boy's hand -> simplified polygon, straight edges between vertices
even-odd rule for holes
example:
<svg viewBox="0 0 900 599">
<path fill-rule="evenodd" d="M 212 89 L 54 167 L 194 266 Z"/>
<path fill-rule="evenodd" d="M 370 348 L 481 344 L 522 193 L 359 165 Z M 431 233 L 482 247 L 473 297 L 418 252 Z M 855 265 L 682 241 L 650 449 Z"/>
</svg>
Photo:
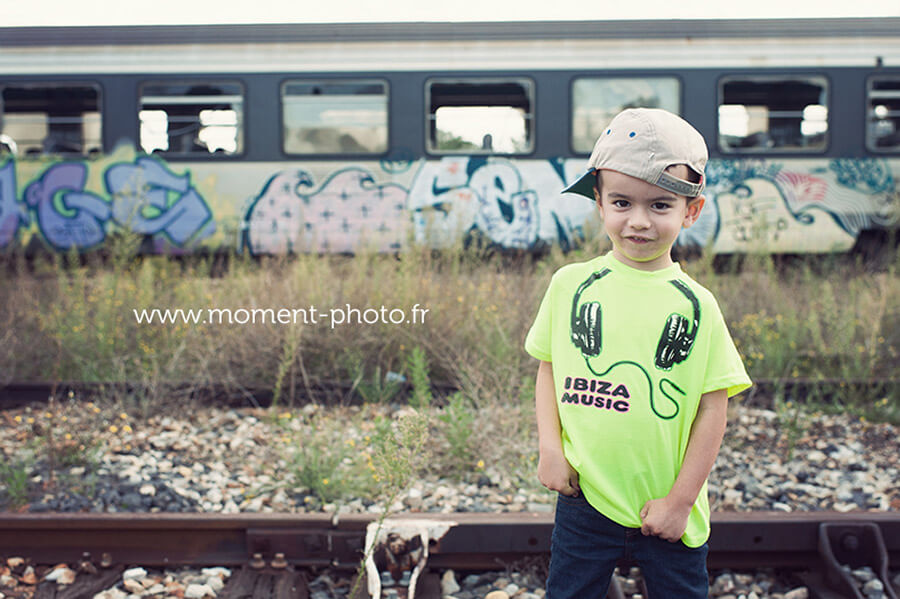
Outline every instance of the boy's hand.
<svg viewBox="0 0 900 599">
<path fill-rule="evenodd" d="M 690 505 L 685 506 L 665 497 L 647 501 L 640 512 L 642 522 L 641 531 L 644 536 L 654 535 L 673 543 L 679 541 L 686 528 L 687 522 L 692 506 Z"/>
<path fill-rule="evenodd" d="M 538 465 L 538 478 L 542 485 L 551 490 L 569 496 L 576 496 L 580 491 L 578 480 L 578 474 L 566 459 L 561 449 L 559 451 L 549 450 L 541 452 Z"/>
</svg>

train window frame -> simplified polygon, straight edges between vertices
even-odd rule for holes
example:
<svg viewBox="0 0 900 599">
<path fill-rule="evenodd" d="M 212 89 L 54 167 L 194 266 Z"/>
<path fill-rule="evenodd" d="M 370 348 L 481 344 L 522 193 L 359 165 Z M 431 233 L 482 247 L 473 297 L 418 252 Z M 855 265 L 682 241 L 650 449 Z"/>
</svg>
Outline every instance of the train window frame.
<svg viewBox="0 0 900 599">
<path fill-rule="evenodd" d="M 727 74 L 720 77 L 717 82 L 716 109 L 716 144 L 721 153 L 731 155 L 760 155 L 773 154 L 806 155 L 821 155 L 827 153 L 830 145 L 832 128 L 831 105 L 831 80 L 825 73 L 778 73 L 774 74 L 742 73 Z M 814 85 L 820 87 L 819 98 L 820 102 L 816 104 L 808 104 L 802 108 L 787 110 L 770 110 L 770 104 L 762 106 L 754 104 L 725 102 L 725 85 L 737 82 L 743 82 L 750 85 L 783 85 L 789 83 Z M 767 126 L 773 119 L 791 119 L 790 128 L 800 131 L 799 137 L 792 138 L 802 142 L 808 137 L 811 141 L 806 145 L 777 144 L 777 137 L 770 133 L 778 130 L 769 126 L 764 130 L 749 131 L 752 116 L 746 107 L 759 107 L 765 109 L 766 113 L 756 112 L 768 120 Z M 723 106 L 741 106 L 745 107 L 748 131 L 742 136 L 733 135 L 727 136 L 750 144 L 755 141 L 764 141 L 765 145 L 757 144 L 742 146 L 727 143 L 726 136 L 723 132 Z M 820 106 L 824 108 L 824 118 L 816 119 L 811 117 L 807 119 L 806 110 L 813 106 Z M 824 123 L 825 129 L 807 134 L 803 132 L 803 125 L 807 120 L 811 123 Z M 785 131 L 789 127 L 781 127 Z"/>
<path fill-rule="evenodd" d="M 684 84 L 682 78 L 675 74 L 663 73 L 652 73 L 648 74 L 601 74 L 581 74 L 571 78 L 569 87 L 570 93 L 569 120 L 570 133 L 568 137 L 570 149 L 573 154 L 585 156 L 590 155 L 596 142 L 603 130 L 616 114 L 627 108 L 642 107 L 654 108 L 653 107 L 663 108 L 678 115 L 682 114 L 683 106 Z M 621 106 L 610 113 L 608 118 L 598 127 L 595 134 L 588 133 L 584 139 L 590 139 L 589 146 L 582 146 L 576 142 L 576 129 L 582 126 L 576 124 L 576 86 L 579 81 L 640 81 L 644 80 L 671 80 L 676 86 L 674 97 L 675 107 L 664 105 L 651 106 L 630 102 Z"/>
<path fill-rule="evenodd" d="M 138 138 L 135 145 L 141 152 L 163 156 L 168 160 L 220 160 L 239 159 L 245 155 L 247 142 L 246 121 L 247 90 L 245 82 L 239 79 L 221 78 L 210 79 L 197 77 L 185 78 L 157 78 L 146 78 L 137 82 L 137 109 L 136 113 Z M 200 149 L 196 139 L 192 140 L 191 148 L 185 152 L 168 149 L 155 148 L 148 152 L 142 139 L 144 124 L 141 114 L 152 109 L 146 109 L 144 105 L 145 98 L 157 99 L 161 102 L 165 98 L 192 97 L 186 94 L 178 95 L 145 95 L 144 88 L 154 85 L 160 86 L 183 87 L 190 91 L 192 87 L 235 86 L 237 93 L 221 93 L 222 102 L 208 100 L 208 104 L 222 104 L 230 101 L 232 106 L 230 110 L 236 114 L 235 123 L 214 123 L 198 125 L 197 138 L 204 127 L 233 126 L 235 130 L 235 150 L 230 152 L 223 148 L 210 151 L 208 141 L 206 150 Z M 169 115 L 167 113 L 165 135 L 168 136 Z M 204 99 L 219 97 L 218 95 L 196 96 Z M 175 101 L 171 104 L 188 104 L 183 101 Z M 239 106 L 239 110 L 235 110 L 234 105 Z M 196 116 L 202 119 L 201 112 Z M 236 103 L 233 98 L 239 98 Z"/>
<path fill-rule="evenodd" d="M 537 112 L 536 103 L 536 83 L 532 77 L 516 75 L 488 76 L 429 77 L 424 82 L 425 149 L 428 154 L 438 156 L 465 155 L 500 156 L 526 156 L 535 153 L 537 132 L 536 119 Z M 482 106 L 477 104 L 443 104 L 434 108 L 432 89 L 436 85 L 453 85 L 494 86 L 508 84 L 521 85 L 529 108 L 521 117 L 524 122 L 525 148 L 514 148 L 510 151 L 494 150 L 493 136 L 488 133 L 482 135 L 481 147 L 475 142 L 457 136 L 460 141 L 470 144 L 474 147 L 465 147 L 442 149 L 437 145 L 437 112 L 444 107 L 465 107 L 484 108 L 501 107 L 516 108 L 512 103 L 495 103 Z"/>
<path fill-rule="evenodd" d="M 287 157 L 301 157 L 307 159 L 343 157 L 383 157 L 389 153 L 391 146 L 391 87 L 390 82 L 387 78 L 375 77 L 341 77 L 333 78 L 311 77 L 291 77 L 282 81 L 279 89 L 280 139 L 280 151 Z M 375 126 L 384 129 L 383 139 L 377 140 L 384 145 L 371 151 L 345 151 L 338 149 L 334 151 L 327 151 L 312 149 L 308 152 L 292 151 L 287 148 L 288 128 L 286 121 L 285 99 L 287 87 L 291 85 L 328 86 L 355 86 L 360 87 L 375 85 L 382 85 L 384 102 L 384 122 Z M 357 137 L 353 137 L 354 141 L 362 147 Z M 342 94 L 332 94 L 341 98 Z M 351 97 L 355 94 L 345 94 Z"/>
<path fill-rule="evenodd" d="M 868 76 L 866 82 L 866 120 L 865 137 L 866 149 L 871 152 L 881 154 L 900 153 L 900 73 L 880 73 Z M 892 121 L 894 130 L 885 135 L 876 135 L 879 121 Z M 895 88 L 890 90 L 874 90 L 874 84 L 877 80 L 890 81 L 895 84 Z M 889 107 L 882 104 L 873 106 L 873 102 L 881 97 L 893 100 L 894 106 Z M 878 145 L 878 141 L 885 138 L 895 140 L 893 144 Z"/>
<path fill-rule="evenodd" d="M 53 81 L 43 80 L 41 81 L 10 81 L 0 84 L 0 154 L 9 153 L 19 159 L 29 159 L 53 156 L 93 158 L 103 154 L 105 150 L 104 139 L 104 89 L 100 82 L 91 80 L 65 80 Z M 10 89 L 26 90 L 49 89 L 73 89 L 92 90 L 95 95 L 95 111 L 82 111 L 81 116 L 75 117 L 60 117 L 68 122 L 62 124 L 72 125 L 75 120 L 80 126 L 77 144 L 73 136 L 66 137 L 65 132 L 52 136 L 51 121 L 54 117 L 45 116 L 49 110 L 44 111 L 43 136 L 40 140 L 35 139 L 30 145 L 22 143 L 22 136 L 11 135 L 8 126 L 9 121 L 13 121 L 13 131 L 15 131 L 17 119 L 10 119 L 7 107 L 6 91 Z M 68 148 L 63 143 L 76 143 Z M 90 135 L 85 127 L 90 127 L 92 131 Z M 88 120 L 87 115 L 95 115 Z M 22 113 L 34 114 L 39 112 Z"/>
</svg>

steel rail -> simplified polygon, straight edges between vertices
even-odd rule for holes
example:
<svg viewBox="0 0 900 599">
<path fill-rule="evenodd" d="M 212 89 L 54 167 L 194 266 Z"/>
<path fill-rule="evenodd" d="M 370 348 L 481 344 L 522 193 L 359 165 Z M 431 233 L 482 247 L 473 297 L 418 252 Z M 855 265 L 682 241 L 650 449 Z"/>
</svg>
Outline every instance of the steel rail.
<svg viewBox="0 0 900 599">
<path fill-rule="evenodd" d="M 836 379 L 760 379 L 754 381 L 754 386 L 745 396 L 745 403 L 761 407 L 771 407 L 775 393 L 799 402 L 812 395 L 822 400 L 846 395 L 850 390 L 880 392 L 886 395 L 900 393 L 900 378 L 858 380 Z M 67 398 L 70 392 L 79 399 L 95 399 L 114 394 L 139 392 L 143 390 L 140 384 L 123 382 L 107 382 L 103 383 L 24 381 L 0 385 L 0 410 L 23 407 L 32 403 L 41 404 L 48 402 L 51 395 L 59 400 Z M 169 394 L 212 406 L 233 407 L 249 406 L 266 407 L 271 405 L 273 391 L 269 388 L 243 388 L 233 385 L 182 382 L 169 384 Z M 293 397 L 299 405 L 313 402 L 328 403 L 361 403 L 362 399 L 355 395 L 352 383 L 347 381 L 320 381 L 309 388 L 301 387 L 284 391 L 281 397 Z M 456 392 L 458 388 L 445 384 L 432 384 L 433 392 L 439 397 Z"/>
<path fill-rule="evenodd" d="M 80 560 L 87 552 L 95 559 L 104 558 L 113 563 L 151 565 L 241 565 L 256 553 L 269 559 L 277 553 L 296 566 L 327 566 L 356 568 L 363 549 L 366 527 L 377 519 L 371 515 L 352 514 L 334 518 L 325 514 L 214 514 L 210 513 L 22 514 L 0 513 L 0 555 L 24 555 L 45 563 Z M 880 531 L 890 563 L 900 566 L 900 512 L 866 512 L 844 513 L 824 512 L 720 512 L 712 515 L 709 562 L 711 568 L 807 567 L 821 559 L 822 525 L 851 527 L 861 524 L 872 524 Z M 549 552 L 552 513 L 406 513 L 391 517 L 424 522 L 453 522 L 444 536 L 430 541 L 429 565 L 440 568 L 483 569 Z"/>
</svg>

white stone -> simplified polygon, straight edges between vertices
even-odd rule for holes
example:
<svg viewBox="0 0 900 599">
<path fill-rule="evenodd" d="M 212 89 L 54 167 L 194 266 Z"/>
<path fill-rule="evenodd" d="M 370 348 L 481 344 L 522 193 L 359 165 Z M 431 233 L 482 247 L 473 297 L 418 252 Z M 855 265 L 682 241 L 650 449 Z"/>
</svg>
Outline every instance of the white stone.
<svg viewBox="0 0 900 599">
<path fill-rule="evenodd" d="M 822 463 L 827 459 L 827 455 L 818 450 L 814 450 L 807 453 L 806 457 L 809 462 L 816 463 Z"/>
<path fill-rule="evenodd" d="M 459 585 L 456 580 L 454 570 L 446 570 L 442 576 L 441 581 L 441 591 L 443 595 L 451 595 L 457 591 L 461 590 Z"/>
<path fill-rule="evenodd" d="M 225 579 L 231 576 L 232 573 L 230 569 L 223 567 L 214 567 L 210 568 L 203 568 L 200 573 L 205 577 L 211 577 L 215 576 L 221 579 Z"/>
<path fill-rule="evenodd" d="M 145 589 L 141 582 L 135 579 L 125 579 L 122 584 L 125 590 L 134 595 L 138 595 L 139 596 L 144 593 Z"/>
<path fill-rule="evenodd" d="M 71 584 L 75 582 L 76 577 L 76 573 L 66 566 L 54 569 L 45 576 L 45 580 L 55 582 L 58 584 Z"/>
<path fill-rule="evenodd" d="M 145 578 L 147 575 L 147 571 L 143 568 L 138 567 L 130 569 L 123 572 L 122 577 L 123 580 L 135 580 Z"/>
<path fill-rule="evenodd" d="M 115 587 L 110 589 L 105 590 L 95 595 L 93 599 L 125 599 L 128 595 L 123 591 Z"/>
<path fill-rule="evenodd" d="M 223 500 L 223 495 L 220 489 L 214 487 L 208 491 L 206 497 L 209 502 L 216 504 L 220 504 Z"/>
<path fill-rule="evenodd" d="M 881 581 L 877 579 L 873 579 L 865 583 L 863 587 L 863 593 L 868 596 L 869 595 L 876 594 L 884 591 L 884 585 Z"/>
<path fill-rule="evenodd" d="M 191 584 L 186 587 L 184 595 L 185 599 L 201 599 L 210 596 L 216 596 L 214 591 L 208 584 Z"/>
</svg>

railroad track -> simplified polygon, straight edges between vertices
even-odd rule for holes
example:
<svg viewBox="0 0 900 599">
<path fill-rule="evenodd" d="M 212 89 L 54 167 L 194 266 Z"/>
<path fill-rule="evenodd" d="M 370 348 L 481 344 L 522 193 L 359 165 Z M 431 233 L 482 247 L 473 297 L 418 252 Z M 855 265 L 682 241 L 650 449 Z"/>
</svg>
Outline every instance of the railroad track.
<svg viewBox="0 0 900 599">
<path fill-rule="evenodd" d="M 229 599 L 233 597 L 309 597 L 303 568 L 325 567 L 352 572 L 358 568 L 366 547 L 375 547 L 367 564 L 368 580 L 409 580 L 396 596 L 423 599 L 440 599 L 437 570 L 480 571 L 500 569 L 520 561 L 548 556 L 552 515 L 528 513 L 472 514 L 405 513 L 393 516 L 380 524 L 370 515 L 289 515 L 267 514 L 78 514 L 0 514 L 0 556 L 26 556 L 36 564 L 70 563 L 94 569 L 97 588 L 119 575 L 126 565 L 157 566 L 225 566 L 240 569 L 218 597 Z M 774 513 L 766 512 L 722 512 L 713 514 L 709 561 L 710 569 L 754 570 L 766 567 L 797 571 L 815 599 L 865 599 L 843 566 L 871 568 L 884 585 L 887 599 L 897 599 L 898 589 L 891 588 L 890 565 L 900 570 L 900 512 L 831 512 Z M 81 595 L 69 593 L 56 599 L 74 599 L 94 596 L 86 591 Z M 608 597 L 625 597 L 615 585 Z"/>
<path fill-rule="evenodd" d="M 754 381 L 754 386 L 745 397 L 743 401 L 762 407 L 770 407 L 776 395 L 799 402 L 812 395 L 822 401 L 860 391 L 883 393 L 887 396 L 900 394 L 900 378 L 857 380 L 835 379 L 762 379 Z M 45 403 L 52 396 L 58 399 L 72 395 L 80 399 L 89 399 L 107 397 L 113 394 L 131 394 L 142 390 L 140 384 L 121 382 L 93 383 L 77 382 L 39 382 L 10 382 L 0 386 L 0 409 L 12 409 L 35 403 Z M 245 388 L 232 385 L 214 384 L 173 383 L 167 391 L 169 396 L 206 404 L 227 407 L 268 407 L 272 404 L 273 392 L 271 388 Z M 313 402 L 328 403 L 349 403 L 362 401 L 355 393 L 352 383 L 341 381 L 323 381 L 309 387 L 282 390 L 281 401 L 303 404 Z M 456 386 L 432 384 L 435 397 L 442 397 L 457 391 Z"/>
</svg>

